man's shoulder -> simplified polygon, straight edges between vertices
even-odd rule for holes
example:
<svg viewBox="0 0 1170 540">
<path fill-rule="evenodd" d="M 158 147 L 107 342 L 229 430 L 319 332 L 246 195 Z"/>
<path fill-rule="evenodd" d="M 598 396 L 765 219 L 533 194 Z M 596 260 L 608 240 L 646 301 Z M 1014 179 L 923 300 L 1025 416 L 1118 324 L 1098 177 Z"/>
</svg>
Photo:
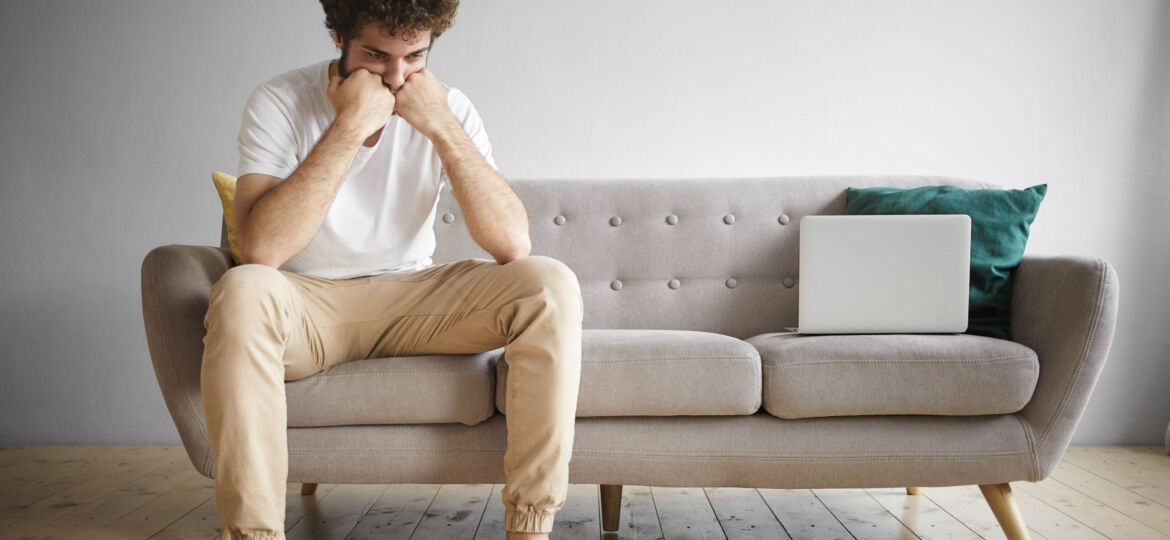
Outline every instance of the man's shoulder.
<svg viewBox="0 0 1170 540">
<path fill-rule="evenodd" d="M 470 111 L 474 111 L 475 107 L 465 93 L 455 87 L 444 84 L 447 90 L 447 99 L 449 107 L 457 116 L 461 116 Z"/>
</svg>

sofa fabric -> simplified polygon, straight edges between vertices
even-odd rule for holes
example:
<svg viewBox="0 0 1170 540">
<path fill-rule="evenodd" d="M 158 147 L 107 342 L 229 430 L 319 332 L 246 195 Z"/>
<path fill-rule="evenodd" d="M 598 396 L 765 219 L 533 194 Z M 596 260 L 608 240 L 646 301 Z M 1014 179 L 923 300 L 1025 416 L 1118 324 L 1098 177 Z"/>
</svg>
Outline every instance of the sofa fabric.
<svg viewBox="0 0 1170 540">
<path fill-rule="evenodd" d="M 699 486 L 777 488 L 790 489 L 967 485 L 1038 479 L 1031 449 L 1029 427 L 1016 415 L 962 416 L 870 416 L 783 420 L 762 412 L 750 416 L 603 417 L 577 419 L 569 482 L 686 487 Z M 506 445 L 505 416 L 497 415 L 478 425 L 436 424 L 302 428 L 289 430 L 289 481 L 332 483 L 505 483 L 501 461 Z"/>
<path fill-rule="evenodd" d="M 1032 395 L 1019 412 L 970 415 L 914 414 L 865 414 L 784 419 L 767 411 L 762 354 L 760 393 L 742 399 L 765 400 L 756 414 L 578 417 L 570 482 L 695 487 L 839 488 L 962 485 L 1044 480 L 1062 457 L 1108 357 L 1116 325 L 1119 288 L 1116 272 L 1108 262 L 1094 257 L 1025 257 L 1014 275 L 1010 320 L 1012 341 L 1035 352 L 1040 367 Z M 799 221 L 806 214 L 844 214 L 847 187 L 954 185 L 966 188 L 1000 187 L 967 179 L 930 176 L 825 176 L 751 179 L 509 180 L 529 210 L 533 253 L 559 259 L 575 271 L 583 290 L 586 330 L 707 332 L 744 340 L 796 326 Z M 289 427 L 289 482 L 360 483 L 502 483 L 506 416 L 494 414 L 475 425 L 453 422 Z M 142 264 L 142 306 L 150 356 L 164 400 L 194 467 L 207 477 L 215 469 L 204 425 L 200 389 L 203 325 L 210 288 L 233 263 L 224 237 L 219 247 L 167 245 L 150 250 Z M 488 255 L 472 240 L 448 186 L 438 202 L 436 264 Z M 374 361 L 388 381 L 410 361 Z M 296 422 L 337 422 L 324 408 L 311 412 L 330 416 L 313 420 L 296 412 Z M 903 387 L 896 383 L 874 383 L 867 396 Z M 723 385 L 723 377 L 714 377 L 708 386 Z M 380 411 L 381 419 L 394 419 L 393 412 Z M 298 394 L 296 406 L 312 406 Z"/>
<path fill-rule="evenodd" d="M 1013 413 L 1022 409 L 1032 397 L 1038 376 L 1039 364 L 1035 352 L 1025 346 L 1001 339 L 963 334 L 802 335 L 794 333 L 771 333 L 750 338 L 746 341 L 759 350 L 763 366 L 763 408 L 777 417 L 789 419 L 834 416 L 922 414 L 927 415 L 984 415 Z"/>
<path fill-rule="evenodd" d="M 1039 378 L 1034 396 L 1019 414 L 1033 426 L 1036 438 L 1036 455 L 1041 468 L 1041 478 L 1047 477 L 1060 461 L 1072 438 L 1106 362 L 1116 329 L 1121 285 L 1116 270 L 1104 259 L 1068 256 L 1026 257 L 1014 275 L 1011 323 L 1013 340 L 1036 351 L 1040 365 Z"/>
<path fill-rule="evenodd" d="M 456 422 L 473 426 L 487 419 L 495 413 L 495 396 L 496 362 L 505 349 L 500 349 L 472 355 L 436 355 L 366 359 L 337 364 L 317 374 L 285 384 L 288 410 L 288 427 L 296 427 L 384 424 L 441 423 Z"/>
<path fill-rule="evenodd" d="M 993 186 L 967 179 L 926 176 L 832 176 L 824 177 L 717 179 L 510 181 L 528 209 L 533 253 L 564 261 L 578 276 L 585 307 L 584 329 L 664 329 L 706 331 L 740 339 L 797 326 L 799 219 L 808 214 L 845 214 L 847 187 L 955 185 L 969 189 Z M 470 257 L 491 257 L 471 239 L 459 207 L 447 185 L 439 198 L 435 228 L 438 244 L 432 261 L 442 263 Z"/>
<path fill-rule="evenodd" d="M 759 353 L 749 344 L 731 337 L 707 332 L 667 330 L 584 330 L 582 336 L 582 364 L 577 417 L 704 415 L 749 415 L 757 412 L 761 404 L 761 366 Z M 503 361 L 497 363 L 496 406 L 505 416 L 507 365 L 505 353 Z"/>
</svg>

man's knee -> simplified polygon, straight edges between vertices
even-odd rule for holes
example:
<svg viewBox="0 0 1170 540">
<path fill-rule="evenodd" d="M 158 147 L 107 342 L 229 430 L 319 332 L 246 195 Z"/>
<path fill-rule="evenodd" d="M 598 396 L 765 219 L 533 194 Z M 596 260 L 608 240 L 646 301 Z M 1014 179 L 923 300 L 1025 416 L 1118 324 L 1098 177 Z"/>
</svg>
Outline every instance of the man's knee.
<svg viewBox="0 0 1170 540">
<path fill-rule="evenodd" d="M 232 267 L 213 285 L 210 294 L 208 316 L 220 310 L 235 313 L 273 307 L 273 300 L 279 298 L 288 293 L 292 285 L 280 271 L 270 266 L 259 264 L 245 264 Z"/>
<path fill-rule="evenodd" d="M 579 281 L 575 273 L 564 263 L 554 258 L 540 255 L 532 255 L 509 262 L 507 266 L 514 266 L 513 271 L 519 272 L 519 278 L 539 288 L 542 295 L 546 295 L 563 304 L 571 304 L 577 309 L 579 314 L 583 315 L 582 299 Z"/>
</svg>

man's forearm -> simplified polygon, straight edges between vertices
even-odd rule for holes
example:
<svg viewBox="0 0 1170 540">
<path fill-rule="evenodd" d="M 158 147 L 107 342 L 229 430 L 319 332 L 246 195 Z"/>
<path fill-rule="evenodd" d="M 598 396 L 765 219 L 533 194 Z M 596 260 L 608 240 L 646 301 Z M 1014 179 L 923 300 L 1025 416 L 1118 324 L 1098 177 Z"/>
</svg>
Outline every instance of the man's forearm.
<svg viewBox="0 0 1170 540">
<path fill-rule="evenodd" d="M 334 121 L 306 158 L 289 177 L 261 196 L 253 206 L 246 221 L 246 230 L 241 231 L 243 245 L 247 247 L 245 260 L 278 267 L 308 245 L 323 222 L 325 216 L 346 176 L 363 138 L 359 132 L 346 123 Z"/>
<path fill-rule="evenodd" d="M 454 122 L 451 128 L 443 130 L 432 139 L 450 179 L 453 193 L 460 207 L 473 240 L 487 251 L 501 264 L 529 255 L 531 248 L 527 210 L 518 196 L 503 177 L 488 164 L 458 122 Z"/>
</svg>

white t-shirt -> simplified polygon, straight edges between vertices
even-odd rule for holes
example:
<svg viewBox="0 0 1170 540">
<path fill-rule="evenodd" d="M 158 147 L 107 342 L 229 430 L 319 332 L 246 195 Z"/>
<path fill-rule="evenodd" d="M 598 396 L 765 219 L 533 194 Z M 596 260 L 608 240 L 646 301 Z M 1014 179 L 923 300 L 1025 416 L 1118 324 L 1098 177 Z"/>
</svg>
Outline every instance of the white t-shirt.
<svg viewBox="0 0 1170 540">
<path fill-rule="evenodd" d="M 308 245 L 281 266 L 282 270 L 331 279 L 341 279 L 394 272 L 414 271 L 431 266 L 436 243 L 433 228 L 440 190 L 449 179 L 433 143 L 395 114 L 388 122 L 374 147 L 361 146 L 322 224 Z M 285 180 L 309 154 L 336 117 L 327 95 L 330 60 L 280 74 L 256 88 L 247 99 L 239 135 L 239 160 L 237 176 L 257 172 Z M 498 171 L 482 121 L 470 101 L 461 91 L 443 84 L 448 90 L 448 106 L 490 166 Z"/>
</svg>

